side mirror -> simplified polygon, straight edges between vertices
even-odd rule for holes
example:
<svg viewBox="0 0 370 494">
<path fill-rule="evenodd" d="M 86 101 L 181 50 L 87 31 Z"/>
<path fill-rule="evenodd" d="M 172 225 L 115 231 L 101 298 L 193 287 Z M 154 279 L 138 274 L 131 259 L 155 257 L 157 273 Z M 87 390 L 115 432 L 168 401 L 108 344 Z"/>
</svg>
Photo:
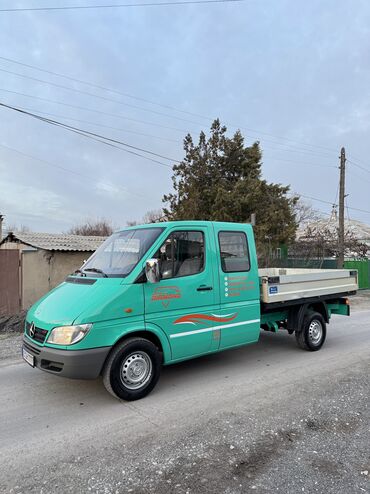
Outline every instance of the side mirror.
<svg viewBox="0 0 370 494">
<path fill-rule="evenodd" d="M 160 273 L 159 261 L 158 259 L 152 258 L 153 259 L 148 259 L 145 264 L 145 274 L 148 282 L 153 283 L 157 283 L 159 282 L 161 278 Z"/>
</svg>

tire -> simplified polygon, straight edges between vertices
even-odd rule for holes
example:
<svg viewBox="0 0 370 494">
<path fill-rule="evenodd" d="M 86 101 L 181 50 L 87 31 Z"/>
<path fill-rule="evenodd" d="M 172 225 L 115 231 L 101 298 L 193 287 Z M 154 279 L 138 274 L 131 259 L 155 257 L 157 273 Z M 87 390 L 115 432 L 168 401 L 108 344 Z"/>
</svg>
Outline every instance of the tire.
<svg viewBox="0 0 370 494">
<path fill-rule="evenodd" d="M 325 341 L 326 335 L 326 324 L 321 314 L 317 312 L 309 312 L 304 318 L 302 328 L 298 331 L 296 330 L 295 334 L 297 343 L 299 347 L 305 350 L 310 351 L 318 351 L 323 345 Z"/>
<path fill-rule="evenodd" d="M 159 378 L 160 374 L 162 359 L 161 353 L 153 343 L 143 338 L 130 338 L 120 343 L 113 348 L 106 362 L 102 373 L 104 385 L 108 392 L 117 398 L 128 401 L 138 400 L 149 394 L 155 386 Z"/>
</svg>

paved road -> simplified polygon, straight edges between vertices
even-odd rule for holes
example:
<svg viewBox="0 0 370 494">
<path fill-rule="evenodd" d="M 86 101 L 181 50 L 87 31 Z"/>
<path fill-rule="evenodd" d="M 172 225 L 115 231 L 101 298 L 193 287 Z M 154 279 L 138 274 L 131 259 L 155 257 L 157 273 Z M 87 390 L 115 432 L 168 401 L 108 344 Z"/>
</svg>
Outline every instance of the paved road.
<svg viewBox="0 0 370 494">
<path fill-rule="evenodd" d="M 314 353 L 304 352 L 296 347 L 294 338 L 281 331 L 277 334 L 263 333 L 259 344 L 191 361 L 164 369 L 159 385 L 148 398 L 132 404 L 118 402 L 108 395 L 99 380 L 90 382 L 64 380 L 33 369 L 20 362 L 7 361 L 0 366 L 0 492 L 49 493 L 83 492 L 106 493 L 217 493 L 274 492 L 295 493 L 370 493 L 370 422 L 369 418 L 370 374 L 370 310 L 353 313 L 352 318 L 334 317 L 329 327 L 326 344 L 321 351 Z"/>
</svg>

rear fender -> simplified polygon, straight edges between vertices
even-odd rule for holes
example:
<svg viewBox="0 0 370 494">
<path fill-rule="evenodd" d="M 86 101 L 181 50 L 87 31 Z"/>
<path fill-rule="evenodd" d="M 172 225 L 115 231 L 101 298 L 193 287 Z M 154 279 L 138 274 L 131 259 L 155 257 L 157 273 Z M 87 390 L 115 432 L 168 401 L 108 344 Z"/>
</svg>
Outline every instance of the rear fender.
<svg viewBox="0 0 370 494">
<path fill-rule="evenodd" d="M 290 331 L 300 331 L 303 327 L 303 323 L 305 315 L 310 312 L 317 312 L 321 314 L 327 324 L 330 318 L 326 302 L 322 301 L 322 302 L 311 303 L 303 304 L 297 307 L 290 309 L 287 322 L 287 329 Z"/>
</svg>

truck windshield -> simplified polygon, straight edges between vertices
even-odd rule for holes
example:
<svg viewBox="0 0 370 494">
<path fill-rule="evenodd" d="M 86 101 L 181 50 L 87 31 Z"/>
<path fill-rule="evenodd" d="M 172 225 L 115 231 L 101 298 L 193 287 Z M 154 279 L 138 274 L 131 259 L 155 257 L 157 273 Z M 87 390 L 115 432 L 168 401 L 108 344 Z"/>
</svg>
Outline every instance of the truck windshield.
<svg viewBox="0 0 370 494">
<path fill-rule="evenodd" d="M 82 275 L 92 276 L 96 274 L 100 277 L 125 277 L 132 271 L 163 230 L 162 228 L 154 227 L 156 228 L 132 229 L 115 233 L 108 238 L 103 243 L 97 250 L 78 271 Z"/>
</svg>

